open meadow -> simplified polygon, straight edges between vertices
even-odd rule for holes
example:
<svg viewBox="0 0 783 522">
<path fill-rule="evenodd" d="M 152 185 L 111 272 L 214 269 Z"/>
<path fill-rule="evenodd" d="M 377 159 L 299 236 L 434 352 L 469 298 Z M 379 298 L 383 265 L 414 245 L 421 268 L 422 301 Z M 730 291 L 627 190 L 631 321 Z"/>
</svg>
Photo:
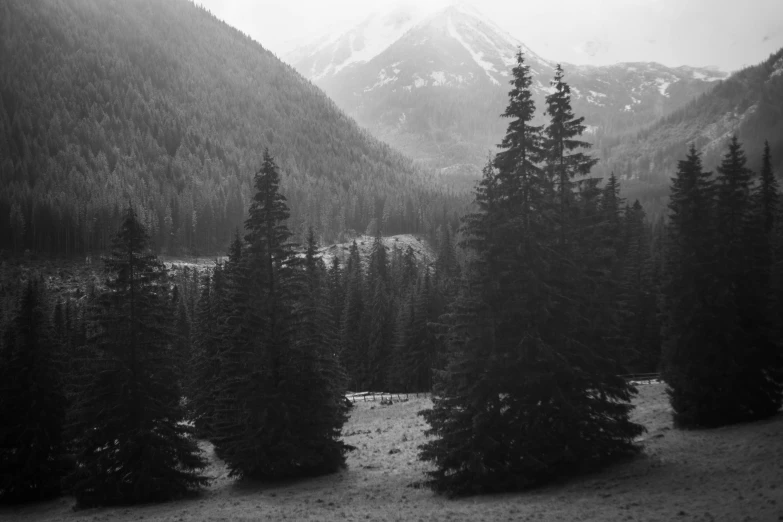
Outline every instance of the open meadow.
<svg viewBox="0 0 783 522">
<path fill-rule="evenodd" d="M 427 465 L 417 460 L 417 446 L 424 441 L 425 420 L 416 413 L 430 405 L 429 398 L 416 398 L 386 406 L 376 402 L 358 402 L 344 428 L 345 441 L 358 448 L 349 454 L 348 468 L 337 474 L 303 481 L 274 483 L 238 482 L 228 477 L 226 468 L 215 458 L 208 443 L 201 445 L 210 457 L 210 466 L 206 471 L 213 479 L 212 484 L 200 497 L 161 504 L 72 511 L 73 499 L 65 497 L 49 502 L 14 509 L 0 508 L 0 519 L 19 521 L 181 521 L 236 520 L 349 521 L 372 520 L 401 521 L 676 521 L 750 521 L 767 522 L 783 520 L 783 414 L 769 420 L 705 431 L 679 431 L 672 428 L 669 404 L 662 384 L 640 384 L 633 418 L 649 429 L 641 439 L 645 454 L 630 462 L 529 492 L 474 497 L 452 500 L 409 485 L 422 479 Z"/>
</svg>

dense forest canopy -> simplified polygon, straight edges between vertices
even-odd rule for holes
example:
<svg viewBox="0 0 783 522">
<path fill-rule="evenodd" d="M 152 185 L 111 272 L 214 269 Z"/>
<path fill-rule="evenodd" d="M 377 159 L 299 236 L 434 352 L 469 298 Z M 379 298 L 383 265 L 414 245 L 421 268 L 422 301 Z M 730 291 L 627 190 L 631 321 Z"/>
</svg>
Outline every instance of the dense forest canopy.
<svg viewBox="0 0 783 522">
<path fill-rule="evenodd" d="M 450 219 L 455 225 L 457 211 L 468 199 L 438 185 L 401 155 L 375 139 L 346 117 L 322 92 L 257 43 L 187 0 L 98 1 L 94 0 L 25 2 L 14 0 L 0 6 L 4 23 L 0 25 L 0 198 L 0 247 L 16 251 L 31 249 L 67 255 L 105 249 L 129 201 L 134 203 L 158 250 L 170 253 L 215 253 L 225 248 L 232 232 L 241 224 L 250 198 L 252 177 L 260 165 L 263 148 L 268 147 L 279 161 L 283 175 L 281 188 L 292 204 L 291 228 L 300 239 L 311 225 L 324 240 L 335 240 L 348 230 L 364 231 L 373 217 L 384 224 L 386 233 L 429 232 Z"/>
</svg>

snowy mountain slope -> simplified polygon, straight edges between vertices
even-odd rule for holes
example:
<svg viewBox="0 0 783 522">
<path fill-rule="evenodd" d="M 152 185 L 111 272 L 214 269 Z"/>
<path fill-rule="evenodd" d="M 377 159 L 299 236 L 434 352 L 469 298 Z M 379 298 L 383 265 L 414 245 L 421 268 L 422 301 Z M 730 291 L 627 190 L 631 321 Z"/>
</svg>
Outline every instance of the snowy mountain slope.
<svg viewBox="0 0 783 522">
<path fill-rule="evenodd" d="M 694 143 L 703 155 L 703 163 L 707 169 L 713 169 L 726 151 L 726 145 L 734 134 L 743 142 L 751 168 L 757 168 L 765 139 L 769 141 L 772 152 L 773 167 L 779 172 L 783 167 L 783 48 L 760 64 L 741 70 L 716 86 L 712 91 L 671 114 L 634 136 L 628 136 L 609 148 L 605 168 L 614 169 L 623 176 L 651 183 L 668 184 L 669 177 L 675 172 L 678 160 L 685 156 L 689 144 Z"/>
<path fill-rule="evenodd" d="M 352 30 L 292 54 L 288 58 L 297 69 L 323 89 L 342 108 L 374 134 L 414 158 L 449 171 L 469 164 L 475 173 L 503 135 L 506 123 L 498 117 L 507 103 L 508 82 L 518 48 L 522 50 L 533 74 L 533 90 L 542 121 L 544 98 L 549 92 L 555 63 L 541 57 L 468 4 L 458 3 L 426 15 L 420 8 L 400 7 L 367 19 Z M 671 68 L 656 63 L 629 63 L 603 67 L 563 65 L 572 89 L 575 113 L 585 116 L 592 138 L 599 146 L 602 136 L 638 129 L 671 112 L 712 87 L 726 75 L 719 71 L 689 67 Z"/>
<path fill-rule="evenodd" d="M 427 16 L 427 9 L 418 4 L 399 4 L 375 13 L 345 33 L 321 37 L 307 45 L 288 54 L 285 59 L 296 66 L 303 75 L 314 80 L 337 74 L 347 67 L 363 64 L 379 54 Z"/>
</svg>

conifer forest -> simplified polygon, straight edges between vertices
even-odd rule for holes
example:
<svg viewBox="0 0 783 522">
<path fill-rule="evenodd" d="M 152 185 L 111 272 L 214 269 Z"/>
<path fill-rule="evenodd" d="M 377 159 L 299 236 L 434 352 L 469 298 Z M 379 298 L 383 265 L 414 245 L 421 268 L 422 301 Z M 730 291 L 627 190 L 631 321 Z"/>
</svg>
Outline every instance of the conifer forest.
<svg viewBox="0 0 783 522">
<path fill-rule="evenodd" d="M 653 146 L 646 140 L 709 103 L 710 92 L 640 133 L 609 137 L 598 152 L 591 122 L 575 110 L 580 90 L 569 83 L 576 66 L 556 63 L 540 97 L 536 55 L 518 46 L 506 70 L 503 128 L 478 177 L 466 184 L 402 154 L 360 127 L 311 82 L 252 39 L 188 0 L 9 0 L 0 7 L 0 481 L 0 519 L 32 521 L 81 517 L 185 519 L 405 520 L 497 520 L 500 511 L 470 511 L 465 497 L 499 503 L 508 520 L 528 520 L 515 510 L 554 491 L 559 506 L 579 502 L 581 484 L 609 476 L 619 487 L 642 466 L 646 477 L 676 464 L 662 438 L 725 437 L 734 430 L 766 430 L 771 478 L 783 480 L 783 423 L 783 212 L 780 131 L 783 98 L 766 87 L 762 108 L 769 116 L 750 131 L 740 126 L 714 143 L 696 138 L 664 146 L 673 166 L 641 180 L 623 169 L 626 151 Z M 783 520 L 783 496 L 773 487 L 756 500 L 702 516 L 688 503 L 670 513 L 688 520 Z M 347 510 L 349 495 L 380 468 L 385 482 L 401 472 L 406 477 L 399 512 L 369 502 L 361 510 L 326 516 L 322 509 Z M 164 515 L 149 506 L 216 506 L 213 496 L 246 498 L 259 511 Z M 628 518 L 587 509 L 579 520 L 670 520 L 625 507 Z M 783 51 L 753 70 L 783 87 Z M 297 487 L 306 487 L 317 499 L 293 512 Z M 372 446 L 397 428 L 406 432 L 391 448 Z M 574 512 L 551 510 L 545 520 L 576 520 Z M 599 496 L 607 506 L 636 486 Z M 278 499 L 293 491 L 272 515 L 264 506 Z M 724 101 L 734 76 L 717 83 Z M 333 484 L 343 496 L 321 498 Z"/>
</svg>

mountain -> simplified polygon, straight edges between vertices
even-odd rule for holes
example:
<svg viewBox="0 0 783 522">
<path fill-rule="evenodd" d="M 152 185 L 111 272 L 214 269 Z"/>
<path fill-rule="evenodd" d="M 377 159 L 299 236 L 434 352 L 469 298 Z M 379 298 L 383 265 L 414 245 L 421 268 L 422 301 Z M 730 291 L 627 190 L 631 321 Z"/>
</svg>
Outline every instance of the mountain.
<svg viewBox="0 0 783 522">
<path fill-rule="evenodd" d="M 676 170 L 678 161 L 684 158 L 690 144 L 694 143 L 703 154 L 702 160 L 706 169 L 712 170 L 718 165 L 731 137 L 736 134 L 744 146 L 750 167 L 758 172 L 764 141 L 769 140 L 774 171 L 783 174 L 783 48 L 759 64 L 739 71 L 717 84 L 715 88 L 638 133 L 607 141 L 600 152 L 603 159 L 597 166 L 599 173 L 613 170 L 624 179 L 623 184 L 632 194 L 648 200 L 648 208 L 664 209 L 670 179 Z"/>
<path fill-rule="evenodd" d="M 348 32 L 298 50 L 286 57 L 298 70 L 326 92 L 342 108 L 375 135 L 417 159 L 441 168 L 446 172 L 475 173 L 486 160 L 487 150 L 494 150 L 505 130 L 505 122 L 499 118 L 507 103 L 508 84 L 517 49 L 522 50 L 534 76 L 533 92 L 541 114 L 556 62 L 542 58 L 468 4 L 458 3 L 426 16 L 417 11 L 400 8 L 372 16 Z M 726 75 L 719 71 L 689 67 L 671 68 L 656 63 L 628 63 L 605 67 L 563 65 L 573 92 L 573 105 L 576 113 L 585 116 L 592 139 L 599 145 L 603 137 L 638 129 L 671 112 L 712 87 Z"/>
<path fill-rule="evenodd" d="M 252 177 L 267 146 L 283 172 L 282 188 L 291 209 L 290 227 L 298 234 L 311 224 L 325 241 L 337 241 L 346 230 L 364 231 L 371 219 L 385 220 L 387 233 L 426 232 L 457 215 L 453 209 L 465 202 L 420 173 L 411 161 L 364 131 L 312 84 L 257 43 L 187 0 L 44 0 L 33 2 L 10 0 L 0 2 L 0 250 L 33 250 L 70 255 L 104 249 L 129 201 L 137 206 L 160 251 L 171 253 L 215 253 L 223 249 L 236 227 L 241 227 L 252 190 Z"/>
</svg>

